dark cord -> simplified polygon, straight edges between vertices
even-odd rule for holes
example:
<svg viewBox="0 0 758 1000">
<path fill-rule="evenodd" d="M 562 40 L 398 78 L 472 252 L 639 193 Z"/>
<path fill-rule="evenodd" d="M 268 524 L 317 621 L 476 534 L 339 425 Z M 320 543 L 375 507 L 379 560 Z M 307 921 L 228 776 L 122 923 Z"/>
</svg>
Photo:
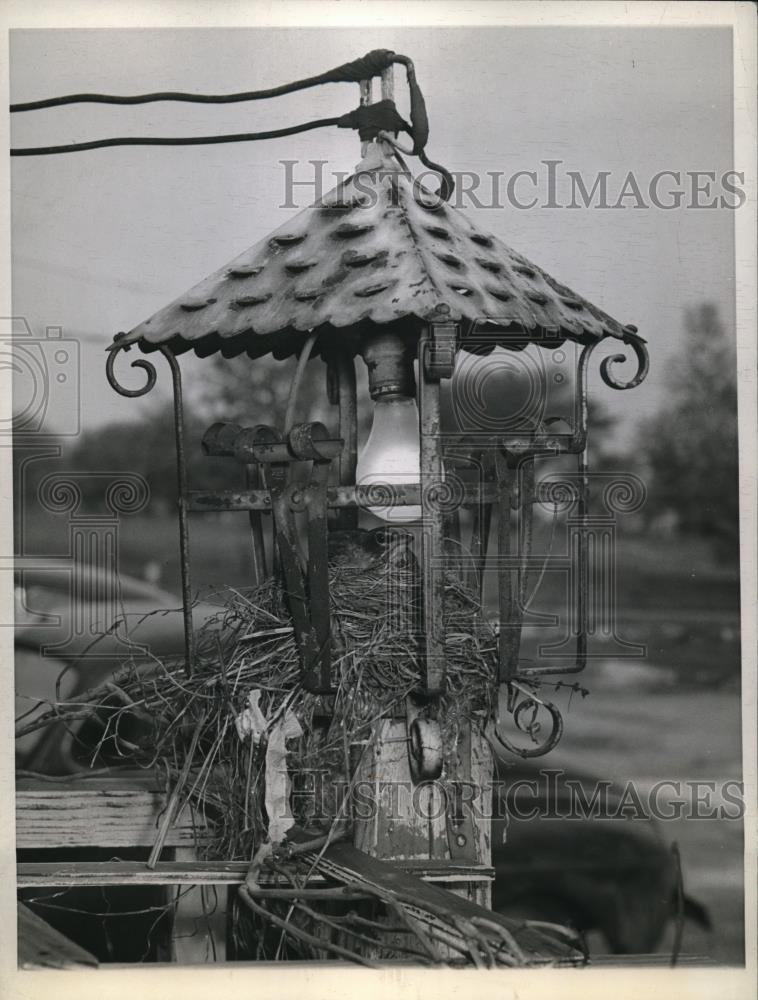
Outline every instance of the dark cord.
<svg viewBox="0 0 758 1000">
<path fill-rule="evenodd" d="M 196 94 L 181 92 L 158 92 L 141 95 L 124 96 L 95 93 L 76 94 L 10 105 L 10 113 L 24 112 L 80 103 L 97 103 L 121 105 L 135 105 L 165 101 L 172 101 L 209 104 L 223 104 L 267 99 L 332 82 L 356 82 L 377 75 L 396 61 L 406 63 L 406 57 L 397 57 L 390 50 L 374 50 L 365 56 L 318 75 L 275 87 L 261 90 L 218 95 Z"/>
<path fill-rule="evenodd" d="M 336 67 L 322 74 L 264 90 L 215 95 L 174 92 L 160 92 L 128 96 L 87 93 L 76 94 L 10 105 L 11 113 L 24 112 L 79 103 L 135 105 L 164 101 L 175 101 L 206 104 L 225 104 L 271 98 L 327 83 L 354 82 L 370 79 L 382 73 L 395 63 L 405 67 L 410 96 L 410 126 L 400 117 L 391 101 L 383 101 L 373 105 L 365 105 L 355 111 L 337 118 L 323 119 L 296 126 L 262 132 L 193 137 L 120 137 L 54 146 L 15 148 L 10 150 L 10 156 L 32 156 L 79 152 L 109 147 L 134 145 L 171 146 L 216 144 L 262 140 L 288 136 L 327 126 L 357 129 L 362 141 L 371 141 L 381 131 L 392 132 L 407 131 L 413 142 L 413 151 L 429 169 L 437 171 L 440 176 L 439 196 L 445 201 L 449 201 L 454 189 L 454 181 L 450 173 L 426 157 L 425 149 L 429 134 L 429 124 L 423 95 L 416 79 L 414 65 L 408 57 L 389 50 L 377 49 L 360 58 Z"/>
<path fill-rule="evenodd" d="M 119 137 L 65 145 L 22 148 L 11 148 L 10 156 L 35 156 L 77 152 L 115 146 L 141 145 L 168 146 L 216 144 L 264 140 L 292 135 L 319 128 L 338 125 L 340 117 L 316 120 L 299 125 L 255 133 L 242 133 L 211 136 L 185 137 Z"/>
</svg>

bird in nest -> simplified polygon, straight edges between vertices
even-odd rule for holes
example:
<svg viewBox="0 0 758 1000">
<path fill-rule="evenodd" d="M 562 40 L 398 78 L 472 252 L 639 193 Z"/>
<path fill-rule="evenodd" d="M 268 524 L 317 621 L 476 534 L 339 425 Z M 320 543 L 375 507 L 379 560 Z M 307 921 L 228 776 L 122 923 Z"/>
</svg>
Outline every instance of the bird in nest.
<svg viewBox="0 0 758 1000">
<path fill-rule="evenodd" d="M 362 571 L 393 567 L 411 569 L 418 567 L 413 548 L 413 533 L 404 529 L 379 527 L 371 530 L 361 529 L 338 530 L 330 532 L 328 538 L 328 556 L 330 565 L 335 568 Z"/>
</svg>

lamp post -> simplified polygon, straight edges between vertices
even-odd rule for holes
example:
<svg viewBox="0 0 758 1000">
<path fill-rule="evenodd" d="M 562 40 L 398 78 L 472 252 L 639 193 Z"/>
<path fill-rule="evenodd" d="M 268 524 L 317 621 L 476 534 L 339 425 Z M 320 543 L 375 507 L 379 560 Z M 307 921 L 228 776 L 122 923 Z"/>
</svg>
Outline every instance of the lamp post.
<svg viewBox="0 0 758 1000">
<path fill-rule="evenodd" d="M 191 512 L 235 510 L 251 514 L 255 567 L 266 568 L 265 523 L 269 524 L 298 645 L 303 688 L 322 698 L 326 714 L 340 679 L 330 601 L 330 541 L 337 532 L 362 540 L 359 516 L 383 526 L 382 543 L 401 548 L 417 594 L 418 669 L 414 690 L 373 728 L 370 750 L 351 757 L 349 780 L 373 788 L 378 805 L 368 818 L 354 817 L 353 843 L 368 855 L 414 863 L 420 873 L 487 907 L 492 873 L 488 822 L 493 744 L 522 756 L 544 755 L 559 741 L 563 725 L 559 709 L 540 693 L 545 681 L 582 670 L 587 658 L 588 568 L 587 374 L 592 352 L 604 341 L 624 349 L 601 362 L 601 378 L 617 390 L 639 385 L 647 371 L 647 351 L 635 328 L 623 325 L 566 288 L 412 178 L 393 137 L 377 128 L 363 137 L 362 159 L 353 177 L 130 332 L 117 336 L 108 359 L 108 377 L 117 391 L 134 396 L 153 388 L 156 369 L 146 357 L 133 362 L 148 374 L 143 389 L 124 389 L 115 377 L 115 358 L 133 346 L 163 355 L 171 366 L 175 406 L 183 592 L 187 630 L 187 669 L 192 670 L 191 589 L 188 519 Z M 184 462 L 180 354 L 191 350 L 201 356 L 300 357 L 284 427 L 215 424 L 202 439 L 205 454 L 234 458 L 250 473 L 246 488 L 221 494 L 189 489 Z M 442 428 L 440 398 L 462 352 L 556 350 L 568 342 L 577 345 L 576 392 L 570 430 L 560 434 L 548 417 L 517 427 L 482 426 L 474 435 Z M 519 653 L 531 556 L 532 509 L 550 490 L 534 473 L 541 459 L 572 455 L 577 463 L 567 499 L 575 509 L 573 656 L 554 665 L 524 663 Z M 481 616 L 485 574 L 491 566 L 497 575 L 498 648 L 485 702 L 451 730 L 446 725 L 447 666 L 446 605 L 453 576 L 475 594 Z M 311 358 L 321 358 L 326 370 L 326 394 L 337 412 L 337 435 L 320 423 L 295 423 L 297 395 Z M 372 430 L 359 456 L 357 446 L 356 364 L 366 366 L 373 409 Z M 411 798 L 391 809 L 380 796 L 386 787 L 408 788 Z M 638 363 L 634 377 L 621 381 L 613 369 L 631 351 Z M 383 71 L 383 99 L 391 100 L 391 70 Z M 307 539 L 307 560 L 301 561 L 298 521 Z M 361 84 L 362 104 L 370 102 L 370 80 Z M 455 546 L 468 552 L 465 562 L 452 556 Z M 296 466 L 307 470 L 307 480 L 292 475 Z"/>
</svg>

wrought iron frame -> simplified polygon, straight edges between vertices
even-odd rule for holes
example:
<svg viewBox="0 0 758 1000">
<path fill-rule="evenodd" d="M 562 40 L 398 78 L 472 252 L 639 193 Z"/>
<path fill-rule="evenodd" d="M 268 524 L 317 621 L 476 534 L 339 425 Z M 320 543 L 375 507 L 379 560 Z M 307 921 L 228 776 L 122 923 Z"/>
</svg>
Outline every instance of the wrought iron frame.
<svg viewBox="0 0 758 1000">
<path fill-rule="evenodd" d="M 497 507 L 499 630 L 497 715 L 489 735 L 519 757 L 540 756 L 552 750 L 564 728 L 559 708 L 536 695 L 542 678 L 580 673 L 587 665 L 587 619 L 588 561 L 586 527 L 588 512 L 588 365 L 595 348 L 610 336 L 583 345 L 577 366 L 577 387 L 573 425 L 569 434 L 546 433 L 544 426 L 537 434 L 494 434 L 479 447 L 489 454 L 490 472 L 477 486 L 462 485 L 452 498 L 444 461 L 467 447 L 466 439 L 440 434 L 440 380 L 452 376 L 460 340 L 457 325 L 448 321 L 426 323 L 418 344 L 419 378 L 420 484 L 393 485 L 389 498 L 381 488 L 355 485 L 357 422 L 356 380 L 352 352 L 327 352 L 327 388 L 330 401 L 339 407 L 339 438 L 331 440 L 322 424 L 297 424 L 284 436 L 268 426 L 244 429 L 234 425 L 214 425 L 203 439 L 206 454 L 234 456 L 246 469 L 247 489 L 212 492 L 188 489 L 181 372 L 177 358 L 166 345 L 156 349 L 169 363 L 172 381 L 186 670 L 191 673 L 195 656 L 188 514 L 198 511 L 247 511 L 250 516 L 254 567 L 259 582 L 267 572 L 261 512 L 272 512 L 276 547 L 303 660 L 303 681 L 308 690 L 321 694 L 330 693 L 329 581 L 327 567 L 327 510 L 337 509 L 341 527 L 355 527 L 360 509 L 382 504 L 422 506 L 421 556 L 422 637 L 425 666 L 418 693 L 433 699 L 445 691 L 445 555 L 448 530 L 457 531 L 457 506 L 474 508 L 470 547 L 473 565 L 467 575 L 481 596 L 493 507 Z M 578 525 L 575 655 L 573 665 L 519 668 L 519 651 L 531 551 L 533 504 L 541 499 L 556 499 L 556 485 L 535 484 L 535 460 L 558 455 L 576 455 L 578 488 L 575 495 Z M 631 327 L 623 341 L 637 360 L 636 372 L 628 379 L 617 378 L 614 366 L 630 358 L 619 352 L 600 361 L 600 375 L 606 386 L 623 391 L 641 384 L 650 366 L 644 340 Z M 106 374 L 112 389 L 131 399 L 149 393 L 158 380 L 154 364 L 142 356 L 130 364 L 146 373 L 145 385 L 130 389 L 119 382 L 114 371 L 117 355 L 130 348 L 116 338 L 107 357 Z M 299 558 L 294 519 L 296 513 L 307 513 L 309 553 L 305 566 Z M 533 747 L 515 746 L 501 729 L 506 714 L 511 714 L 517 728 L 531 736 Z M 293 485 L 288 474 L 293 462 L 312 461 L 312 476 L 308 486 Z M 546 738 L 538 742 L 540 708 L 549 714 L 552 726 Z M 331 462 L 338 461 L 338 486 L 328 484 Z M 514 573 L 512 550 L 514 520 L 519 540 Z"/>
</svg>

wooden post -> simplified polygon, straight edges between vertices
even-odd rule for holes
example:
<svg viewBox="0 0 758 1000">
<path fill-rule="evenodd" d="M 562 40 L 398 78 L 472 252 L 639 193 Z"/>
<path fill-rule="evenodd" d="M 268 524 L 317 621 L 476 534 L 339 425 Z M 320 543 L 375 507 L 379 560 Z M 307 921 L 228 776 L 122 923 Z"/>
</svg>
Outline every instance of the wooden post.
<svg viewBox="0 0 758 1000">
<path fill-rule="evenodd" d="M 409 735 L 414 717 L 421 711 L 420 705 L 409 699 L 406 717 L 378 721 L 355 769 L 357 795 L 354 804 L 354 845 L 372 856 L 414 866 L 419 875 L 430 869 L 447 871 L 441 885 L 484 907 L 491 906 L 491 860 L 490 827 L 493 764 L 491 750 L 478 723 L 468 721 L 460 725 L 456 745 L 443 746 L 444 764 L 439 780 L 429 781 L 414 780 L 409 755 Z M 422 531 L 423 624 L 426 665 L 425 695 L 433 697 L 444 689 L 445 672 L 444 602 L 445 598 L 444 527 L 442 510 L 429 501 L 429 491 L 444 478 L 439 398 L 441 378 L 451 375 L 454 356 L 455 331 L 449 322 L 437 327 L 430 324 L 419 342 L 420 463 L 422 496 L 426 496 Z M 371 378 L 391 380 L 391 369 L 374 364 Z"/>
</svg>

